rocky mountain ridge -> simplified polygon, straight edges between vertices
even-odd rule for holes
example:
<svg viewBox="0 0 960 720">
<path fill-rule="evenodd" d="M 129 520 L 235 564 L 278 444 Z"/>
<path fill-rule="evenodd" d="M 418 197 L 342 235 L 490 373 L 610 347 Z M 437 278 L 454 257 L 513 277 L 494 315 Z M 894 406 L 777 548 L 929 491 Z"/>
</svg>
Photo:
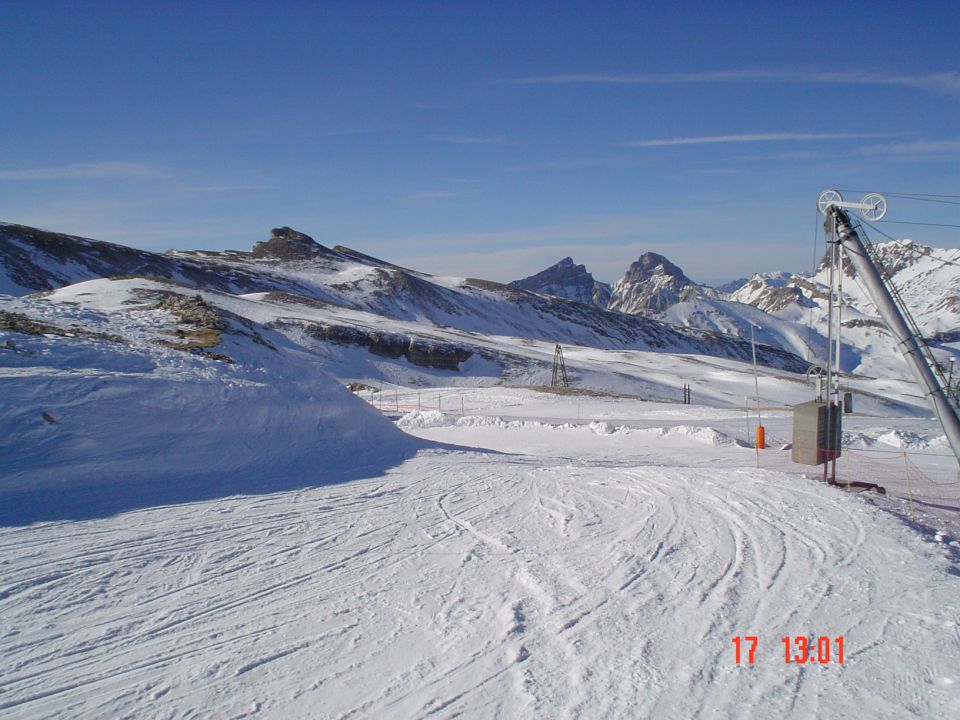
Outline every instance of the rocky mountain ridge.
<svg viewBox="0 0 960 720">
<path fill-rule="evenodd" d="M 595 347 L 691 353 L 749 360 L 751 346 L 739 338 L 696 328 L 677 328 L 652 318 L 609 311 L 577 300 L 552 297 L 485 280 L 437 277 L 400 267 L 338 245 L 330 248 L 291 228 L 279 228 L 250 251 L 172 251 L 160 254 L 16 225 L 0 225 L 0 292 L 21 296 L 97 278 L 124 276 L 164 281 L 182 293 L 194 288 L 216 292 L 226 307 L 255 321 L 270 316 L 269 322 L 305 342 L 351 342 L 374 353 L 380 348 L 395 348 L 397 341 L 386 336 L 402 333 L 402 344 L 443 343 L 454 358 L 465 353 L 480 356 L 483 336 L 504 336 L 534 341 Z M 780 348 L 764 347 L 760 353 L 763 364 L 795 370 L 804 369 L 803 360 Z M 283 317 L 276 317 L 277 307 L 285 309 Z"/>
<path fill-rule="evenodd" d="M 510 282 L 511 286 L 526 290 L 575 300 L 586 303 L 591 303 L 605 309 L 609 306 L 611 295 L 611 285 L 595 280 L 582 264 L 578 265 L 569 256 L 535 275 L 523 279 Z"/>
<path fill-rule="evenodd" d="M 646 252 L 636 261 L 631 264 L 623 277 L 614 284 L 609 309 L 632 314 L 648 314 L 662 312 L 674 304 L 691 300 L 700 297 L 716 297 L 716 292 L 689 279 L 680 268 L 663 256 L 656 253 Z"/>
<path fill-rule="evenodd" d="M 758 273 L 713 289 L 690 280 L 680 268 L 661 255 L 645 252 L 612 287 L 611 298 L 603 308 L 654 318 L 682 327 L 703 329 L 744 338 L 754 335 L 762 341 L 786 349 L 817 362 L 826 346 L 826 317 L 829 282 L 829 266 L 824 258 L 813 275 L 786 272 Z M 925 335 L 934 342 L 946 342 L 960 336 L 960 250 L 930 248 L 908 239 L 872 245 L 876 260 L 897 287 Z M 860 284 L 850 263 L 844 260 L 843 302 L 846 351 L 845 370 L 868 369 L 861 363 L 878 349 L 893 358 L 894 367 L 900 360 L 886 348 L 886 328 Z"/>
<path fill-rule="evenodd" d="M 358 346 L 373 348 L 394 347 L 399 340 L 381 337 L 383 324 L 373 318 L 414 323 L 401 343 L 428 343 L 426 327 L 606 348 L 653 349 L 748 359 L 750 336 L 767 347 L 761 350 L 762 363 L 796 367 L 821 360 L 826 346 L 827 269 L 822 264 L 816 274 L 758 273 L 725 292 L 696 283 L 664 256 L 645 252 L 611 288 L 568 257 L 540 273 L 509 285 L 482 280 L 437 277 L 407 269 L 339 245 L 328 247 L 289 227 L 274 228 L 269 238 L 249 250 L 148 252 L 117 245 L 10 224 L 0 224 L 0 293 L 23 295 L 102 277 L 136 276 L 157 278 L 234 295 L 259 294 L 292 307 L 322 307 L 337 318 L 322 328 L 310 328 L 307 335 L 327 340 L 353 338 Z M 947 344 L 960 335 L 960 251 L 934 249 L 908 241 L 875 245 L 877 257 L 888 270 L 929 338 Z M 844 267 L 844 370 L 878 373 L 899 360 L 886 337 L 886 331 L 848 266 Z M 360 338 L 355 326 L 377 328 L 374 339 Z M 467 346 L 447 343 L 454 357 Z"/>
</svg>

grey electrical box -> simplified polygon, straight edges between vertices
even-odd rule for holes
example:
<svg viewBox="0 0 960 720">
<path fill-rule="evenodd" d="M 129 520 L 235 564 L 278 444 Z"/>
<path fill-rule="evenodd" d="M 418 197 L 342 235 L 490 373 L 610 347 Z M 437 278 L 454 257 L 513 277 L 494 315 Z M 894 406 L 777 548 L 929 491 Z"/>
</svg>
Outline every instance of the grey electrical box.
<svg viewBox="0 0 960 720">
<path fill-rule="evenodd" d="M 812 401 L 794 406 L 792 457 L 793 462 L 809 465 L 819 465 L 839 457 L 841 450 L 841 409 L 839 404 Z"/>
<path fill-rule="evenodd" d="M 853 396 L 851 392 L 845 392 L 843 395 L 843 410 L 844 414 L 848 414 L 853 413 Z"/>
</svg>

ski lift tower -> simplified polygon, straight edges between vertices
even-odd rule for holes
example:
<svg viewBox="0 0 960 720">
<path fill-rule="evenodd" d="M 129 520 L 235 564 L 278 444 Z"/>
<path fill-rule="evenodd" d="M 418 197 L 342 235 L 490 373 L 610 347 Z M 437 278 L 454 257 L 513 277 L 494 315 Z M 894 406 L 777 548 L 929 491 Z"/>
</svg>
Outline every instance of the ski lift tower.
<svg viewBox="0 0 960 720">
<path fill-rule="evenodd" d="M 845 202 L 837 190 L 826 190 L 818 197 L 818 208 L 825 217 L 825 227 L 831 240 L 829 249 L 831 285 L 827 383 L 829 407 L 839 406 L 839 384 L 840 324 L 838 319 L 836 325 L 836 348 L 833 347 L 834 301 L 834 275 L 838 281 L 842 273 L 840 262 L 841 250 L 850 263 L 892 335 L 941 425 L 955 455 L 960 463 L 960 421 L 945 392 L 944 384 L 938 379 L 939 369 L 908 309 L 890 279 L 877 265 L 871 253 L 862 240 L 847 210 L 856 209 L 866 221 L 879 221 L 887 212 L 887 199 L 876 193 L 867 194 L 859 203 Z M 834 412 L 830 409 L 827 420 L 829 430 Z M 837 415 L 835 435 L 839 436 L 839 412 Z M 836 299 L 839 306 L 839 290 Z"/>
<path fill-rule="evenodd" d="M 561 344 L 556 344 L 555 349 L 552 370 L 551 387 L 562 387 L 566 388 L 570 386 L 570 382 L 567 374 Z"/>
</svg>

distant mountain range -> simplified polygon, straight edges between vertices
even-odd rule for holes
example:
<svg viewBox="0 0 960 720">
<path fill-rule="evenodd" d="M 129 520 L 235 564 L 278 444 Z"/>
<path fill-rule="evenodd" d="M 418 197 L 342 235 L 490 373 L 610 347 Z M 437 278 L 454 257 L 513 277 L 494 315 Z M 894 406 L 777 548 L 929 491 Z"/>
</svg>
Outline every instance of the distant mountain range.
<svg viewBox="0 0 960 720">
<path fill-rule="evenodd" d="M 568 258 L 542 272 L 510 284 L 516 287 L 563 297 L 589 298 L 601 308 L 660 320 L 682 328 L 707 330 L 748 339 L 752 332 L 759 341 L 788 350 L 814 362 L 825 355 L 829 265 L 823 259 L 814 276 L 784 272 L 761 273 L 713 288 L 694 282 L 664 256 L 646 252 L 611 286 L 595 280 L 585 267 Z M 934 346 L 960 339 L 960 250 L 930 248 L 907 239 L 874 245 L 876 257 L 901 294 L 929 342 Z M 840 357 L 845 370 L 871 373 L 900 372 L 902 362 L 868 297 L 860 286 L 853 268 L 845 261 L 843 292 L 843 329 L 844 350 Z"/>
<path fill-rule="evenodd" d="M 99 278 L 133 277 L 165 279 L 182 285 L 271 304 L 268 322 L 293 326 L 322 340 L 350 343 L 395 357 L 464 357 L 485 353 L 482 336 L 503 336 L 600 348 L 657 350 L 750 360 L 752 334 L 760 345 L 759 360 L 766 365 L 800 371 L 826 356 L 827 267 L 822 263 L 815 274 L 760 273 L 717 288 L 697 284 L 665 256 L 644 252 L 612 286 L 596 280 L 587 269 L 569 257 L 533 276 L 506 285 L 480 279 L 439 277 L 398 266 L 343 246 L 326 247 L 292 228 L 278 228 L 248 251 L 174 251 L 155 253 L 19 225 L 0 223 L 0 294 L 25 295 Z M 878 244 L 875 251 L 933 346 L 946 348 L 960 337 L 960 250 L 935 249 L 906 240 Z M 843 349 L 841 359 L 844 370 L 873 375 L 905 375 L 905 366 L 848 264 L 844 269 Z M 278 304 L 287 309 L 280 318 L 274 311 Z M 500 357 L 501 366 L 513 362 Z"/>
<path fill-rule="evenodd" d="M 522 362 L 502 351 L 509 343 L 489 341 L 494 336 L 518 339 L 514 343 L 555 343 L 614 349 L 663 351 L 750 360 L 751 344 L 738 336 L 695 327 L 677 327 L 656 318 L 605 309 L 604 289 L 571 263 L 561 262 L 553 290 L 569 289 L 569 297 L 540 293 L 480 279 L 437 277 L 395 265 L 342 246 L 327 247 L 288 227 L 273 229 L 269 238 L 247 251 L 175 251 L 152 253 L 118 245 L 11 224 L 0 224 L 0 293 L 23 295 L 101 278 L 142 278 L 148 291 L 155 294 L 157 278 L 174 294 L 202 290 L 207 301 L 246 319 L 289 334 L 297 342 L 354 346 L 384 358 L 402 359 L 436 369 L 455 370 L 469 358 L 477 357 L 497 363 L 505 376 Z M 763 365 L 797 371 L 807 368 L 805 360 L 777 345 L 759 347 L 759 360 Z M 103 292 L 105 285 L 96 283 L 89 292 Z"/>
</svg>

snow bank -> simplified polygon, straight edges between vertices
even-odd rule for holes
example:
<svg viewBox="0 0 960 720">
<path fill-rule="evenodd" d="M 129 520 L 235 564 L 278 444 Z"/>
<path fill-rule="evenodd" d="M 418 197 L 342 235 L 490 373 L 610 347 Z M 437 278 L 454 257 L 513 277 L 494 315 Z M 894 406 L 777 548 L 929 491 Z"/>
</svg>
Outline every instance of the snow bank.
<svg viewBox="0 0 960 720">
<path fill-rule="evenodd" d="M 745 446 L 743 442 L 711 427 L 706 427 L 679 425 L 669 429 L 666 434 L 669 436 L 681 436 L 688 437 L 697 441 L 708 445 L 720 447 L 731 446 Z"/>
<path fill-rule="evenodd" d="M 460 417 L 432 410 L 428 411 L 412 411 L 396 421 L 399 427 L 410 429 L 418 429 L 448 427 L 488 427 L 508 430 L 531 429 L 566 430 L 586 430 L 601 436 L 637 434 L 647 434 L 659 437 L 688 438 L 697 442 L 716 447 L 748 447 L 742 441 L 712 427 L 681 425 L 667 428 L 661 427 L 637 429 L 604 421 L 592 421 L 587 424 L 553 424 L 530 420 L 506 420 L 499 416 L 468 415 Z"/>
<path fill-rule="evenodd" d="M 45 307 L 47 321 L 53 308 L 64 326 L 72 320 L 110 332 L 122 329 L 124 343 L 98 338 L 0 332 L 0 393 L 5 401 L 0 423 L 0 523 L 19 524 L 44 519 L 96 517 L 128 509 L 248 493 L 262 493 L 371 476 L 413 454 L 420 442 L 406 435 L 299 352 L 279 334 L 258 335 L 271 346 L 228 328 L 215 350 L 234 362 L 210 359 L 150 342 L 134 312 L 124 312 L 122 321 L 52 302 Z M 20 300 L 20 311 L 31 307 Z"/>
<path fill-rule="evenodd" d="M 944 435 L 936 436 L 923 435 L 916 432 L 904 430 L 890 430 L 886 428 L 871 428 L 864 431 L 844 431 L 842 440 L 845 447 L 860 449 L 876 448 L 878 443 L 904 450 L 918 450 L 934 448 L 947 448 L 948 444 Z"/>
<path fill-rule="evenodd" d="M 842 444 L 844 447 L 857 448 L 870 448 L 876 444 L 876 437 L 864 432 L 850 431 L 842 431 Z"/>
<path fill-rule="evenodd" d="M 619 425 L 615 425 L 609 422 L 603 421 L 593 421 L 588 426 L 590 430 L 599 435 L 629 434 L 634 430 L 627 426 Z"/>
<path fill-rule="evenodd" d="M 451 417 L 439 411 L 431 410 L 425 411 L 411 411 L 396 421 L 397 426 L 405 428 L 426 428 L 452 426 L 456 421 Z"/>
<path fill-rule="evenodd" d="M 581 426 L 569 423 L 559 424 L 554 424 L 531 420 L 507 420 L 499 416 L 466 415 L 456 419 L 454 424 L 461 427 L 491 427 L 514 430 L 519 429 L 574 429 Z"/>
<path fill-rule="evenodd" d="M 688 438 L 704 444 L 716 447 L 728 447 L 732 446 L 747 447 L 744 442 L 709 426 L 699 426 L 680 425 L 669 428 L 659 427 L 632 431 L 638 433 L 650 434 L 660 437 L 679 437 Z"/>
<path fill-rule="evenodd" d="M 934 447 L 941 447 L 947 445 L 945 436 L 930 438 L 911 431 L 893 430 L 877 437 L 877 440 L 882 443 L 903 449 L 920 449 Z"/>
</svg>

